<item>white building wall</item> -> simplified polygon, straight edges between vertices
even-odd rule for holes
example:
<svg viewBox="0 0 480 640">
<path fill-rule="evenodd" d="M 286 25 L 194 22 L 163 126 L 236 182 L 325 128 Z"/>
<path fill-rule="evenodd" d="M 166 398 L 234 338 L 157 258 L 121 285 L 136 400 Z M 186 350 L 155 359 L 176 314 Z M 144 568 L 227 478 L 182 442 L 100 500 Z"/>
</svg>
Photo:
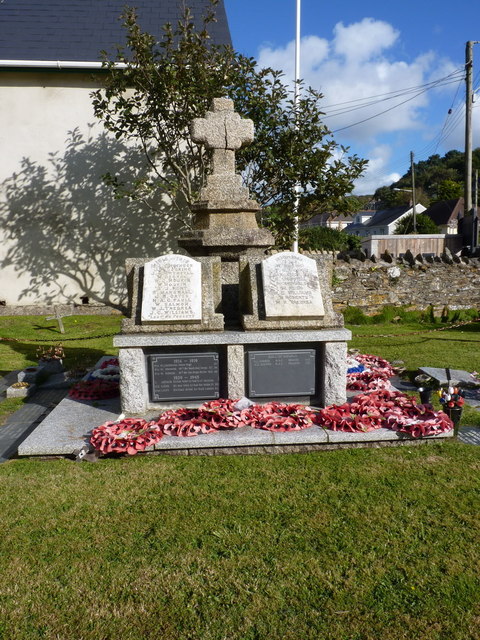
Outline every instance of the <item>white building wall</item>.
<svg viewBox="0 0 480 640">
<path fill-rule="evenodd" d="M 89 73 L 64 71 L 19 71 L 1 70 L 0 75 L 0 196 L 0 300 L 9 305 L 22 305 L 79 302 L 81 296 L 87 295 L 91 302 L 119 305 L 125 301 L 124 261 L 126 257 L 154 256 L 169 250 L 176 229 L 173 223 L 165 224 L 161 210 L 168 206 L 157 201 L 158 214 L 137 204 L 115 199 L 110 189 L 103 183 L 102 174 L 125 167 L 125 161 L 136 167 L 143 159 L 105 133 L 101 124 L 95 120 L 90 92 L 101 86 L 101 75 Z"/>
</svg>

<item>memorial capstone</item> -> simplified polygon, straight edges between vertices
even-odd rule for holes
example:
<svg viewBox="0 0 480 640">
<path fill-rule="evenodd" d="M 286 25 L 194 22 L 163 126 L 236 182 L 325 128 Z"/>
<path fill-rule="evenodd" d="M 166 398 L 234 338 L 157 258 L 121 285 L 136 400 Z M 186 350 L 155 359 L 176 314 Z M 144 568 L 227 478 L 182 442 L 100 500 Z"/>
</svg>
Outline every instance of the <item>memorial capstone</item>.
<svg viewBox="0 0 480 640">
<path fill-rule="evenodd" d="M 323 317 L 325 314 L 316 261 L 298 253 L 284 252 L 265 258 L 261 263 L 263 283 L 263 290 L 266 318 L 302 318 Z"/>
<path fill-rule="evenodd" d="M 171 254 L 162 256 L 148 262 L 144 266 L 143 296 L 141 310 L 141 320 L 149 322 L 181 322 L 202 321 L 202 300 L 201 263 L 189 257 L 182 255 Z"/>
</svg>

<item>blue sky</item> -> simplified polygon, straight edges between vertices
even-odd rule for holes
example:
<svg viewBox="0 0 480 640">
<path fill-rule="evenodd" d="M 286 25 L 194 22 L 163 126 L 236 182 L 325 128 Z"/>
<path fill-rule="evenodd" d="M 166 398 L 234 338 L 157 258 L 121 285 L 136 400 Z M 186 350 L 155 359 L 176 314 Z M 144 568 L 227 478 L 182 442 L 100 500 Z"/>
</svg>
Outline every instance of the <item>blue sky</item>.
<svg viewBox="0 0 480 640">
<path fill-rule="evenodd" d="M 465 45 L 467 40 L 480 40 L 480 3 L 472 0 L 426 2 L 406 0 L 398 6 L 387 1 L 345 2 L 323 2 L 319 0 L 302 0 L 302 56 L 301 74 L 307 83 L 324 93 L 325 124 L 333 131 L 336 142 L 350 147 L 350 151 L 370 160 L 369 170 L 356 186 L 356 193 L 371 193 L 379 186 L 392 183 L 409 168 L 409 152 L 414 151 L 416 161 L 427 159 L 433 153 L 443 154 L 450 149 L 464 149 Z M 244 54 L 255 57 L 261 65 L 282 69 L 289 80 L 294 74 L 295 0 L 225 0 L 234 47 Z M 480 146 L 480 108 L 473 106 L 473 147 Z M 480 44 L 474 46 L 474 91 L 480 87 Z"/>
</svg>

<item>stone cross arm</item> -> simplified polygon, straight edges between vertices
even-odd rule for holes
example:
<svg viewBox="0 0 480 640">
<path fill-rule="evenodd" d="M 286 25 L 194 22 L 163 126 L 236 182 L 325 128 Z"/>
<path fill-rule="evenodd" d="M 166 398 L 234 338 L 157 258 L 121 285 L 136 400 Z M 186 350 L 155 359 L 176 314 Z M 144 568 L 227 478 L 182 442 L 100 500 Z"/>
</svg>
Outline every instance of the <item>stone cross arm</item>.
<svg viewBox="0 0 480 640">
<path fill-rule="evenodd" d="M 195 142 L 205 144 L 208 149 L 236 150 L 252 142 L 254 138 L 254 126 L 252 120 L 243 118 L 234 111 L 233 101 L 226 98 L 214 98 L 212 106 L 212 110 L 208 111 L 205 118 L 196 118 L 192 121 L 190 129 L 191 138 Z"/>
</svg>

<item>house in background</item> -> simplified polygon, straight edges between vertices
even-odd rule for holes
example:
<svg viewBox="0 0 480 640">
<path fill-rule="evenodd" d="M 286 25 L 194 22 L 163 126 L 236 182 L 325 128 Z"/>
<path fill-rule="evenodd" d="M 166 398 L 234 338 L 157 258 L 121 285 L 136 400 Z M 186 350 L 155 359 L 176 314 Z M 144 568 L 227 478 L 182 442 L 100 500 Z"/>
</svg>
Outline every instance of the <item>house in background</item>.
<svg viewBox="0 0 480 640">
<path fill-rule="evenodd" d="M 413 205 L 404 205 L 404 206 L 378 211 L 364 222 L 358 222 L 348 226 L 344 231 L 351 235 L 356 235 L 362 237 L 368 237 L 374 235 L 390 235 L 394 234 L 396 226 L 400 220 L 413 212 Z M 416 213 L 422 213 L 426 210 L 422 204 L 416 204 Z"/>
<path fill-rule="evenodd" d="M 425 209 L 424 214 L 431 218 L 435 224 L 439 227 L 440 232 L 444 234 L 458 234 L 459 221 L 464 217 L 464 200 L 462 196 L 461 198 L 438 202 Z"/>
<path fill-rule="evenodd" d="M 344 229 L 354 221 L 352 216 L 334 213 L 327 213 L 317 214 L 307 221 L 300 224 L 301 228 L 306 228 L 319 226 L 339 230 L 339 231 Z"/>
<path fill-rule="evenodd" d="M 126 4 L 136 5 L 140 25 L 160 40 L 164 23 L 177 23 L 185 3 L 190 8 L 197 25 L 210 7 L 208 0 L 137 0 L 132 4 L 121 0 L 69 0 L 62 2 L 47 0 L 9 0 L 0 4 L 0 114 L 2 125 L 0 132 L 0 283 L 0 305 L 26 305 L 77 302 L 82 298 L 101 304 L 116 305 L 125 291 L 123 260 L 128 256 L 157 255 L 169 248 L 165 238 L 172 229 L 165 229 L 159 218 L 153 220 L 142 214 L 141 205 L 116 200 L 100 178 L 107 172 L 114 173 L 127 162 L 133 166 L 144 161 L 130 149 L 105 133 L 102 124 L 95 120 L 90 93 L 104 85 L 100 51 L 105 50 L 113 58 L 117 46 L 126 43 L 120 16 Z M 232 44 L 223 1 L 216 8 L 217 21 L 208 26 L 211 38 L 215 44 Z"/>
</svg>

